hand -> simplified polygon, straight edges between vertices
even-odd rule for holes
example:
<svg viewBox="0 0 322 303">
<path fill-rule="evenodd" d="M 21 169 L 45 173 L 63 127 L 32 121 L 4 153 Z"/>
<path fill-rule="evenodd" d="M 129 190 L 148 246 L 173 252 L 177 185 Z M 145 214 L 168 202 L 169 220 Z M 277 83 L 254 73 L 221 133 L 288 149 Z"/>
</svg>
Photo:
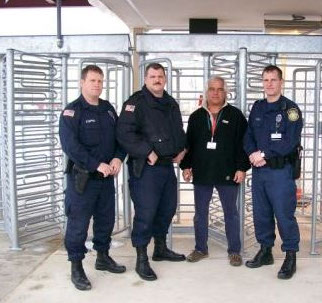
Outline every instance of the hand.
<svg viewBox="0 0 322 303">
<path fill-rule="evenodd" d="M 265 159 L 261 158 L 263 159 L 255 163 L 257 164 L 254 166 L 258 167 L 261 167 L 265 165 L 267 164 L 265 163 L 267 163 Z"/>
<path fill-rule="evenodd" d="M 100 163 L 100 164 L 97 169 L 98 172 L 102 173 L 104 177 L 106 177 L 110 175 L 112 171 L 110 165 L 109 165 L 105 163 Z"/>
<path fill-rule="evenodd" d="M 244 181 L 246 176 L 246 172 L 242 171 L 236 171 L 235 175 L 233 181 L 234 179 L 234 182 L 238 183 L 238 184 L 243 182 Z"/>
<path fill-rule="evenodd" d="M 180 164 L 186 153 L 186 149 L 185 149 L 182 151 L 174 158 L 173 159 L 172 161 L 175 163 Z"/>
<path fill-rule="evenodd" d="M 147 163 L 152 166 L 155 165 L 156 161 L 157 163 L 158 158 L 157 154 L 153 151 L 148 155 L 148 158 Z"/>
<path fill-rule="evenodd" d="M 110 162 L 109 164 L 111 169 L 111 175 L 115 175 L 114 176 L 118 175 L 119 172 L 121 168 L 122 162 L 121 160 L 117 158 L 113 158 Z"/>
<path fill-rule="evenodd" d="M 183 178 L 185 182 L 190 182 L 192 178 L 192 170 L 191 168 L 189 169 L 184 169 L 182 173 Z"/>
<path fill-rule="evenodd" d="M 249 159 L 252 165 L 256 167 L 260 167 L 265 165 L 266 163 L 266 161 L 262 156 L 260 151 L 255 151 L 257 152 L 253 152 L 249 157 Z"/>
</svg>

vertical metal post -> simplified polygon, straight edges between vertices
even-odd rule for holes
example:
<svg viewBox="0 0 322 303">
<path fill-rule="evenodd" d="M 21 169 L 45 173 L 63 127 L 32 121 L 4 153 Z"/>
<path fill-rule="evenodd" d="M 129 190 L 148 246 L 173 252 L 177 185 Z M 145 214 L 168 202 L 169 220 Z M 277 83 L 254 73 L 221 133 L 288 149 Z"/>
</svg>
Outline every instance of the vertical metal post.
<svg viewBox="0 0 322 303">
<path fill-rule="evenodd" d="M 129 98 L 131 90 L 131 67 L 130 69 L 131 63 L 131 56 L 128 54 L 126 54 L 125 57 L 125 61 L 128 65 L 128 66 L 124 68 L 123 79 L 123 101 L 127 100 Z"/>
<path fill-rule="evenodd" d="M 144 74 L 145 68 L 144 64 L 142 64 L 145 60 L 146 59 L 146 55 L 144 54 L 140 54 L 139 59 L 139 70 L 140 68 L 139 73 L 140 77 L 139 81 L 140 85 L 141 88 L 144 84 Z"/>
<path fill-rule="evenodd" d="M 270 54 L 269 56 L 270 60 L 269 58 L 270 64 L 275 65 L 276 65 L 276 62 L 278 54 Z"/>
<path fill-rule="evenodd" d="M 132 222 L 131 205 L 131 201 L 128 183 L 127 181 L 129 178 L 127 165 L 125 163 L 123 166 L 123 199 L 124 205 L 123 209 L 125 221 L 125 225 L 128 226 L 128 236 L 130 237 L 132 230 Z M 128 54 L 125 58 L 126 63 L 128 63 L 129 67 L 125 67 L 123 73 L 123 96 L 122 101 L 125 102 L 128 98 L 130 96 L 131 84 L 131 70 L 130 68 L 131 58 Z"/>
<path fill-rule="evenodd" d="M 57 14 L 57 44 L 58 48 L 62 48 L 63 46 L 63 38 L 61 32 L 62 25 L 61 20 L 61 8 L 62 0 L 56 0 Z"/>
<path fill-rule="evenodd" d="M 239 63 L 238 84 L 239 105 L 242 112 L 246 115 L 247 101 L 247 48 L 240 48 L 239 50 L 238 65 Z M 238 201 L 240 217 L 240 230 L 241 250 L 242 254 L 244 251 L 245 244 L 244 241 L 244 232 L 245 210 L 245 181 L 240 186 L 239 190 Z"/>
<path fill-rule="evenodd" d="M 9 196 L 11 207 L 11 211 L 10 215 L 11 219 L 11 240 L 12 244 L 11 249 L 16 250 L 20 249 L 19 245 L 18 224 L 17 198 L 16 191 L 16 158 L 14 136 L 15 138 L 15 115 L 14 92 L 14 49 L 8 49 L 6 54 L 7 62 L 7 103 L 8 123 L 7 127 L 8 137 L 8 152 L 9 186 Z"/>
<path fill-rule="evenodd" d="M 3 112 L 4 100 L 4 95 L 3 88 L 4 90 L 3 83 L 4 79 L 2 78 L 4 77 L 3 72 L 3 59 L 4 55 L 0 53 L 0 141 L 2 145 L 0 148 L 0 229 L 1 231 L 4 227 L 4 223 L 3 200 L 3 186 L 4 180 L 3 175 L 3 168 L 2 168 L 4 164 L 3 161 L 3 141 L 4 143 L 3 132 L 4 128 L 3 126 L 4 110 Z"/>
<path fill-rule="evenodd" d="M 68 96 L 68 56 L 67 54 L 63 54 L 62 57 L 62 101 L 62 105 L 63 109 L 67 104 Z"/>
<path fill-rule="evenodd" d="M 167 90 L 170 95 L 172 95 L 172 64 L 170 60 L 166 60 L 167 64 L 168 62 L 167 79 Z"/>
<path fill-rule="evenodd" d="M 312 196 L 312 217 L 311 240 L 311 254 L 318 254 L 316 251 L 316 245 L 317 209 L 317 201 L 318 179 L 318 164 L 319 138 L 320 106 L 320 99 L 321 77 L 321 63 L 322 61 L 318 61 L 315 72 L 315 89 L 314 120 L 314 127 L 313 156 L 313 166 L 312 177 L 313 181 Z"/>
<path fill-rule="evenodd" d="M 109 85 L 110 81 L 110 75 L 109 64 L 107 63 L 105 67 L 105 76 L 106 74 L 105 80 L 105 84 L 106 88 L 105 93 L 105 99 L 108 100 L 110 99 L 110 93 L 109 89 L 110 89 Z M 117 103 L 117 98 L 116 101 Z"/>
<path fill-rule="evenodd" d="M 203 56 L 203 88 L 205 89 L 207 81 L 209 80 L 210 76 L 210 60 L 211 54 L 207 53 L 204 53 Z M 205 99 L 205 96 L 204 97 Z"/>
<path fill-rule="evenodd" d="M 68 55 L 63 53 L 62 58 L 62 80 L 61 78 L 62 84 L 62 93 L 61 100 L 62 108 L 63 110 L 66 106 L 68 101 L 67 102 L 68 96 Z M 63 165 L 62 169 L 64 172 L 64 170 L 67 165 L 67 158 L 66 154 L 62 152 L 63 153 L 62 158 L 62 165 Z M 63 184 L 63 188 L 66 189 L 67 185 L 67 181 L 65 173 L 64 175 Z M 67 222 L 66 217 L 65 217 L 63 229 L 66 230 L 67 226 Z"/>
</svg>

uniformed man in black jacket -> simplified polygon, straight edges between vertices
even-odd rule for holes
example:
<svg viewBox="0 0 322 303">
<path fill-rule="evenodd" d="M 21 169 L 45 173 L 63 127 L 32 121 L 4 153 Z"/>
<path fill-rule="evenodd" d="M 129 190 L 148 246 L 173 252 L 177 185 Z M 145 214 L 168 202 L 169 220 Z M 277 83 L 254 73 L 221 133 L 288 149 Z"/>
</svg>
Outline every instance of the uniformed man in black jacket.
<svg viewBox="0 0 322 303">
<path fill-rule="evenodd" d="M 164 68 L 161 64 L 153 63 L 147 66 L 145 73 L 145 84 L 142 89 L 134 94 L 125 102 L 118 121 L 117 130 L 117 140 L 129 155 L 128 165 L 130 178 L 129 179 L 130 194 L 134 204 L 135 212 L 132 235 L 132 245 L 136 247 L 137 255 L 136 271 L 142 279 L 152 281 L 158 278 L 148 263 L 147 246 L 153 236 L 155 243 L 152 260 L 157 261 L 167 260 L 172 261 L 185 261 L 185 256 L 169 250 L 166 245 L 166 236 L 177 206 L 177 180 L 174 170 L 173 163 L 180 163 L 184 155 L 185 139 L 181 115 L 178 104 L 164 89 L 166 81 Z"/>
<path fill-rule="evenodd" d="M 115 198 L 114 177 L 120 170 L 122 162 L 125 157 L 125 153 L 116 142 L 115 130 L 117 115 L 112 105 L 107 101 L 99 99 L 103 86 L 103 71 L 98 66 L 89 65 L 81 71 L 81 89 L 82 93 L 77 100 L 67 105 L 60 117 L 59 132 L 62 147 L 69 159 L 67 167 L 67 186 L 65 200 L 65 210 L 67 217 L 67 226 L 65 238 L 65 244 L 68 254 L 68 258 L 72 265 L 71 279 L 77 289 L 82 290 L 91 290 L 91 284 L 84 271 L 82 264 L 86 251 L 85 243 L 91 217 L 93 217 L 93 242 L 97 255 L 95 266 L 96 270 L 105 270 L 115 273 L 125 272 L 126 268 L 116 263 L 108 254 L 115 220 Z"/>
</svg>

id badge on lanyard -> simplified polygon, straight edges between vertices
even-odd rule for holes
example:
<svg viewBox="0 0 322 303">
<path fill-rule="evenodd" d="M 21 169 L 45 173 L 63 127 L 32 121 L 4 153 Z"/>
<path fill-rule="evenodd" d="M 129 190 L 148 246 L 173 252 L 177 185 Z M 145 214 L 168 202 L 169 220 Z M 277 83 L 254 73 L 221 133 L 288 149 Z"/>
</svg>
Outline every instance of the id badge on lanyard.
<svg viewBox="0 0 322 303">
<path fill-rule="evenodd" d="M 280 114 L 276 115 L 275 123 L 276 131 L 275 133 L 271 133 L 271 140 L 274 141 L 278 141 L 282 139 L 282 134 L 279 132 L 280 124 L 282 120 L 282 116 L 283 115 Z"/>
<path fill-rule="evenodd" d="M 217 142 L 214 142 L 213 139 L 214 135 L 219 119 L 221 113 L 221 111 L 215 120 L 211 114 L 210 117 L 212 123 L 208 126 L 211 128 L 211 141 L 209 142 L 207 142 L 207 149 L 214 150 L 215 150 L 217 146 Z M 209 123 L 209 120 L 208 121 Z"/>
</svg>

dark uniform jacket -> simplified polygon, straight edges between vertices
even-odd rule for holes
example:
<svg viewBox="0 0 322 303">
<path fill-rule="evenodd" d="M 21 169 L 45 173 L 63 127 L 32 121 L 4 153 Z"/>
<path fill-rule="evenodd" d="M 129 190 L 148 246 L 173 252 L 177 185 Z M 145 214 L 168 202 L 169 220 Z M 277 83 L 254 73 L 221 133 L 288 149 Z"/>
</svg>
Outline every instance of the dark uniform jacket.
<svg viewBox="0 0 322 303">
<path fill-rule="evenodd" d="M 301 112 L 298 107 L 294 102 L 283 96 L 281 96 L 277 102 L 270 103 L 265 99 L 256 101 L 253 106 L 249 118 L 248 127 L 244 141 L 244 148 L 248 155 L 249 155 L 258 150 L 265 153 L 265 158 L 268 159 L 275 157 L 286 156 L 292 153 L 300 143 L 300 137 L 303 124 Z"/>
<path fill-rule="evenodd" d="M 61 143 L 63 150 L 67 155 L 69 159 L 79 166 L 91 172 L 95 172 L 101 162 L 109 163 L 114 158 L 118 158 L 123 161 L 125 157 L 125 153 L 117 143 L 115 131 L 117 119 L 117 115 L 112 105 L 107 101 L 100 99 L 98 106 L 90 105 L 81 94 L 78 99 L 67 105 L 60 117 L 59 132 Z"/>
<path fill-rule="evenodd" d="M 207 144 L 212 140 L 211 125 L 208 111 L 202 107 L 193 112 L 189 118 L 187 133 L 187 141 L 188 151 L 180 165 L 181 169 L 192 168 L 193 178 L 193 183 L 204 185 L 224 184 L 231 185 L 236 184 L 233 180 L 235 174 L 237 170 L 243 171 L 247 171 L 250 167 L 249 161 L 247 156 L 243 149 L 243 137 L 247 127 L 247 122 L 241 111 L 235 107 L 228 104 L 221 109 L 218 115 L 218 119 L 212 142 L 216 142 L 216 149 L 208 149 Z"/>
<path fill-rule="evenodd" d="M 157 154 L 160 159 L 165 158 L 171 159 L 184 149 L 185 145 L 185 135 L 182 122 L 181 114 L 177 103 L 165 90 L 162 98 L 157 98 L 152 95 L 145 86 L 141 90 L 132 95 L 124 104 L 118 121 L 117 130 L 117 140 L 129 155 L 130 161 L 137 160 L 141 163 L 145 163 L 148 155 L 152 150 Z"/>
</svg>

